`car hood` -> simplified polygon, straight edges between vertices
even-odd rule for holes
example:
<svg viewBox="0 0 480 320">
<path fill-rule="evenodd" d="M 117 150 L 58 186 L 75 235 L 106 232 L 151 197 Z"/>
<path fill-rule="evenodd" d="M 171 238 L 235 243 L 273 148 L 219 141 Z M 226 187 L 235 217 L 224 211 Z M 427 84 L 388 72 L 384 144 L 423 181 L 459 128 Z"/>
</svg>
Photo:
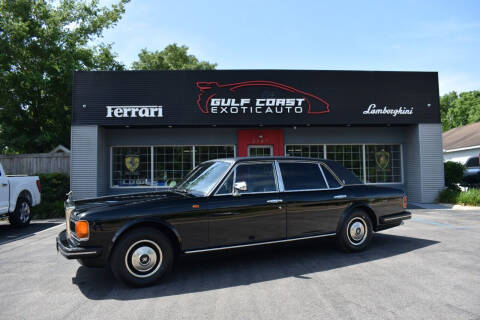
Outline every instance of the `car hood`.
<svg viewBox="0 0 480 320">
<path fill-rule="evenodd" d="M 79 214 L 88 211 L 94 211 L 105 208 L 116 207 L 133 204 L 138 204 L 153 201 L 158 202 L 164 202 L 180 199 L 190 198 L 194 196 L 173 190 L 167 191 L 124 194 L 118 195 L 78 200 L 72 202 L 75 208 L 75 214 Z"/>
</svg>

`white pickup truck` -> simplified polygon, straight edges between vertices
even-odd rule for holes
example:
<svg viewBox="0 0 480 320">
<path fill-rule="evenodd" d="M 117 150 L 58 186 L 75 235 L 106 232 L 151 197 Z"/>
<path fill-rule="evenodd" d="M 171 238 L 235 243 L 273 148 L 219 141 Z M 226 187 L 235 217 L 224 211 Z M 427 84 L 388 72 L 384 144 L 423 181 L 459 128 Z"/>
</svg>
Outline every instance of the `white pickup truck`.
<svg viewBox="0 0 480 320">
<path fill-rule="evenodd" d="M 0 216 L 4 216 L 7 215 L 11 224 L 15 226 L 25 226 L 30 223 L 31 215 L 31 208 L 40 203 L 41 199 L 40 191 L 41 191 L 39 176 L 7 176 L 0 163 Z"/>
</svg>

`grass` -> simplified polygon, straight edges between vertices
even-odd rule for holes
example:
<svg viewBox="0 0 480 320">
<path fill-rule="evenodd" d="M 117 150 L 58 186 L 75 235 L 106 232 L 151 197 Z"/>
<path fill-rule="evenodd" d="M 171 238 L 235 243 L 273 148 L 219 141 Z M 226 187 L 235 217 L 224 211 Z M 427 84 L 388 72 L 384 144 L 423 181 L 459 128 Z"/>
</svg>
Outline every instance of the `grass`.
<svg viewBox="0 0 480 320">
<path fill-rule="evenodd" d="M 467 191 L 459 191 L 446 188 L 440 192 L 436 201 L 446 203 L 457 204 L 473 206 L 480 206 L 480 189 L 470 189 Z"/>
</svg>

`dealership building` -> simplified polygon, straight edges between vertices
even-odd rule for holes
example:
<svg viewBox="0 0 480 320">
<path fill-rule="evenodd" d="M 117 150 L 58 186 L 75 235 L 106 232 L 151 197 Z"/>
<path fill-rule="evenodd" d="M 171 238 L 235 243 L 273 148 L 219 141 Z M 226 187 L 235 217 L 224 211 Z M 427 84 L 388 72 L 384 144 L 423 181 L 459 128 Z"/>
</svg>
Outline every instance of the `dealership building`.
<svg viewBox="0 0 480 320">
<path fill-rule="evenodd" d="M 444 184 L 438 81 L 437 72 L 325 71 L 289 70 L 219 70 L 215 71 L 137 71 L 115 72 L 78 72 L 74 73 L 71 139 L 71 187 L 75 199 L 123 193 L 159 190 L 175 185 L 193 168 L 201 162 L 211 159 L 239 156 L 296 156 L 332 159 L 342 164 L 367 184 L 386 185 L 405 190 L 411 202 L 432 203 Z"/>
</svg>

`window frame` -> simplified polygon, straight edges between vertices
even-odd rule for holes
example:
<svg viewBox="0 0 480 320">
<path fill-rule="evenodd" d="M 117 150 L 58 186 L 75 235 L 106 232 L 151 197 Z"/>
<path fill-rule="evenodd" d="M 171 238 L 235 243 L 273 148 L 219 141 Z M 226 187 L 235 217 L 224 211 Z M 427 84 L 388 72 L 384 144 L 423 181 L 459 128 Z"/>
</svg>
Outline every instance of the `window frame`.
<svg viewBox="0 0 480 320">
<path fill-rule="evenodd" d="M 283 187 L 283 192 L 298 192 L 319 191 L 340 189 L 342 188 L 329 188 L 328 182 L 324 174 L 323 169 L 321 165 L 321 162 L 317 161 L 299 160 L 275 160 L 278 164 L 279 175 L 282 177 L 282 184 L 283 182 L 283 175 L 281 171 L 280 164 L 281 163 L 304 163 L 315 164 L 317 165 L 326 185 L 326 188 L 321 188 L 301 189 L 297 189 L 289 190 L 285 189 L 284 184 Z M 340 186 L 343 187 L 343 185 Z"/>
<path fill-rule="evenodd" d="M 402 143 L 397 143 L 385 142 L 383 143 L 377 142 L 373 143 L 326 143 L 322 144 L 316 143 L 284 143 L 284 154 L 287 154 L 287 146 L 318 146 L 323 145 L 323 159 L 328 160 L 335 160 L 327 158 L 327 146 L 338 145 L 349 146 L 347 145 L 356 146 L 361 146 L 362 152 L 362 166 L 363 179 L 360 180 L 366 185 L 394 185 L 405 184 L 404 172 L 405 170 L 403 150 L 405 145 Z M 398 145 L 400 148 L 400 176 L 401 180 L 398 182 L 367 182 L 366 157 L 366 146 L 370 145 L 388 145 L 393 146 Z M 323 160 L 320 157 L 319 161 Z M 335 174 L 333 175 L 338 178 Z M 330 170 L 332 173 L 334 172 Z"/>
<path fill-rule="evenodd" d="M 238 194 L 238 196 L 246 195 L 251 194 L 262 194 L 279 193 L 283 191 L 280 186 L 276 163 L 275 165 L 276 160 L 267 160 L 263 161 L 247 161 L 237 162 L 229 172 L 223 177 L 221 182 L 218 184 L 214 190 L 214 196 L 234 196 L 234 189 L 233 185 L 235 184 L 236 178 L 236 170 L 239 166 L 246 165 L 263 164 L 270 163 L 272 166 L 272 170 L 274 174 L 275 183 L 276 189 L 275 191 L 251 192 L 243 192 Z M 225 181 L 229 178 L 230 174 L 233 174 L 233 178 L 232 193 L 226 193 L 218 194 L 219 190 Z M 248 184 L 247 187 L 248 189 Z"/>
<path fill-rule="evenodd" d="M 363 166 L 364 174 L 364 178 L 363 183 L 366 185 L 393 185 L 404 184 L 404 171 L 403 150 L 403 144 L 399 143 L 366 143 L 368 144 L 363 144 L 363 148 L 364 168 Z M 367 182 L 367 178 L 366 173 L 367 170 L 366 165 L 366 146 L 378 146 L 376 145 L 395 146 L 395 145 L 399 146 L 400 154 L 400 182 Z"/>
<path fill-rule="evenodd" d="M 152 183 L 153 183 L 153 146 L 147 145 L 113 145 L 115 146 L 110 146 L 110 169 L 109 167 L 110 175 L 110 188 L 113 189 L 136 189 L 155 188 Z M 117 186 L 113 185 L 113 148 L 130 148 L 128 147 L 136 148 L 134 147 L 150 148 L 150 162 L 151 162 L 149 171 L 150 185 L 138 186 Z"/>
<path fill-rule="evenodd" d="M 237 146 L 234 144 L 183 144 L 169 145 L 162 144 L 158 145 L 111 145 L 109 148 L 110 155 L 109 172 L 109 188 L 112 189 L 168 189 L 171 187 L 165 186 L 159 186 L 153 185 L 154 169 L 154 147 L 190 147 L 192 150 L 192 170 L 198 165 L 195 161 L 195 149 L 198 147 L 233 147 L 233 157 L 236 157 L 237 151 Z M 150 161 L 151 163 L 149 173 L 150 185 L 138 186 L 117 186 L 113 185 L 113 148 L 127 148 L 129 147 L 143 147 L 150 148 Z"/>
</svg>

